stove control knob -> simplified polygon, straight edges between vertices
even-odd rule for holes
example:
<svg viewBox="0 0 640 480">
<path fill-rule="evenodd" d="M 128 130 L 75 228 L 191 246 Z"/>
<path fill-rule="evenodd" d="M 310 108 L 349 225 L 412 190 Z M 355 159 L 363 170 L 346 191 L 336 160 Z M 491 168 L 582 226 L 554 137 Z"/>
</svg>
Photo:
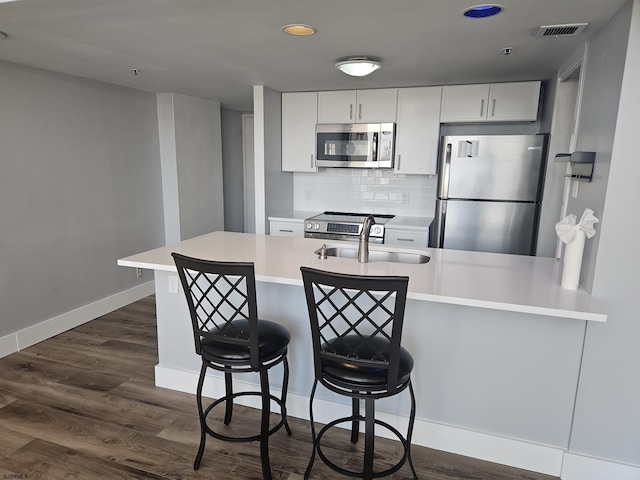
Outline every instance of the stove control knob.
<svg viewBox="0 0 640 480">
<path fill-rule="evenodd" d="M 311 230 L 312 228 L 312 224 L 311 222 L 307 222 L 306 227 L 307 230 Z"/>
<path fill-rule="evenodd" d="M 382 233 L 382 227 L 380 226 L 376 226 L 374 225 L 372 229 L 372 233 L 375 235 L 381 235 Z"/>
<path fill-rule="evenodd" d="M 316 230 L 319 230 L 320 229 L 320 225 L 317 223 L 315 223 L 313 228 Z"/>
</svg>

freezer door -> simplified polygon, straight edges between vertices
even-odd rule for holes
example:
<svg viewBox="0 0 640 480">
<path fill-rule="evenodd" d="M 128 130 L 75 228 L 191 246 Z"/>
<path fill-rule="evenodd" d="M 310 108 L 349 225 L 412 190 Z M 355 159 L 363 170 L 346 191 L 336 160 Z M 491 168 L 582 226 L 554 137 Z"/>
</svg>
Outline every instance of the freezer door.
<svg viewBox="0 0 640 480">
<path fill-rule="evenodd" d="M 537 225 L 539 216 L 539 205 L 534 203 L 522 203 L 450 200 L 446 201 L 438 200 L 436 209 L 440 214 L 439 222 L 441 231 L 433 233 L 439 236 L 439 246 L 447 249 L 466 250 L 497 253 L 535 255 Z"/>
<path fill-rule="evenodd" d="M 454 136 L 444 137 L 442 149 L 443 155 L 440 172 L 442 176 L 439 186 L 439 198 L 520 201 L 538 201 L 542 191 L 543 174 L 546 156 L 546 135 L 504 135 L 500 136 Z"/>
</svg>

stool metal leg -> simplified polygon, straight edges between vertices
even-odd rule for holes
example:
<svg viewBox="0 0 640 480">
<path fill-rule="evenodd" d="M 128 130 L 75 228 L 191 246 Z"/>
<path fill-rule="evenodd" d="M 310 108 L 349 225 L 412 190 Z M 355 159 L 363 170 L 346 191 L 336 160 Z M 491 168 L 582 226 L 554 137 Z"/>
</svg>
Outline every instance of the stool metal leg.
<svg viewBox="0 0 640 480">
<path fill-rule="evenodd" d="M 286 410 L 286 398 L 288 389 L 289 369 L 288 361 L 285 355 L 283 362 L 283 369 L 284 373 L 283 376 L 283 381 L 281 397 L 281 415 L 284 420 L 284 425 L 289 437 L 292 433 L 288 423 L 288 420 Z"/>
<path fill-rule="evenodd" d="M 419 480 L 413 464 L 411 454 L 411 441 L 415 418 L 416 408 L 415 397 L 413 387 L 410 379 L 409 384 L 409 388 L 411 400 L 411 409 L 407 434 L 407 458 L 415 480 Z"/>
<path fill-rule="evenodd" d="M 312 441 L 312 451 L 310 459 L 304 475 L 304 480 L 308 479 L 314 462 L 316 453 L 317 445 L 317 441 L 314 422 L 313 411 L 313 402 L 318 382 L 315 378 L 313 384 L 309 402 L 310 421 Z"/>
<path fill-rule="evenodd" d="M 363 479 L 368 480 L 373 479 L 373 466 L 375 442 L 375 400 L 372 398 L 365 398 L 365 439 L 364 458 Z"/>
<path fill-rule="evenodd" d="M 263 480 L 272 480 L 270 465 L 268 444 L 269 436 L 270 400 L 271 402 L 267 368 L 260 370 L 260 378 L 262 397 L 261 434 L 260 439 L 260 446 Z"/>
<path fill-rule="evenodd" d="M 360 404 L 358 398 L 352 398 L 352 415 L 354 419 L 352 422 L 351 435 L 351 443 L 355 444 L 358 442 L 359 432 L 359 421 L 355 419 L 360 416 Z"/>
<path fill-rule="evenodd" d="M 194 470 L 198 470 L 204 451 L 206 439 L 206 420 L 203 409 L 202 402 L 202 391 L 207 367 L 205 363 L 203 362 L 198 382 L 196 396 L 201 432 L 201 436 L 199 448 L 194 463 Z"/>
<path fill-rule="evenodd" d="M 224 424 L 228 426 L 231 421 L 232 417 L 233 405 L 233 390 L 232 375 L 229 371 L 224 373 L 225 381 L 225 394 L 226 398 L 225 405 L 225 409 Z"/>
</svg>

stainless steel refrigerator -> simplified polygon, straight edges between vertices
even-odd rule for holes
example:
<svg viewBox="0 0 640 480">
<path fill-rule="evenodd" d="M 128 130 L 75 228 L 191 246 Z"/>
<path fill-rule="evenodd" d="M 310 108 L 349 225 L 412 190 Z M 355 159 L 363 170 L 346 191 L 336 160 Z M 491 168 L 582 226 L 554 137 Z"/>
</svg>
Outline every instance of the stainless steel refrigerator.
<svg viewBox="0 0 640 480">
<path fill-rule="evenodd" d="M 438 168 L 438 186 L 434 224 L 431 239 L 431 247 L 513 254 L 534 255 L 538 228 L 547 151 L 547 134 L 533 135 L 508 135 L 492 136 L 480 135 L 443 137 Z"/>
</svg>

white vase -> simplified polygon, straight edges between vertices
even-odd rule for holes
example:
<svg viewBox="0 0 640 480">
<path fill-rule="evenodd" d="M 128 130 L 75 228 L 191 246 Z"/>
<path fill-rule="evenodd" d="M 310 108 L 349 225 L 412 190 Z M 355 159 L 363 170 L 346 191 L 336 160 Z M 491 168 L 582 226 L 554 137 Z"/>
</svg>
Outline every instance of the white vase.
<svg viewBox="0 0 640 480">
<path fill-rule="evenodd" d="M 570 290 L 576 290 L 578 287 L 580 276 L 583 254 L 586 236 L 583 230 L 578 230 L 573 240 L 566 244 L 563 259 L 563 270 L 561 283 L 561 287 Z"/>
</svg>

